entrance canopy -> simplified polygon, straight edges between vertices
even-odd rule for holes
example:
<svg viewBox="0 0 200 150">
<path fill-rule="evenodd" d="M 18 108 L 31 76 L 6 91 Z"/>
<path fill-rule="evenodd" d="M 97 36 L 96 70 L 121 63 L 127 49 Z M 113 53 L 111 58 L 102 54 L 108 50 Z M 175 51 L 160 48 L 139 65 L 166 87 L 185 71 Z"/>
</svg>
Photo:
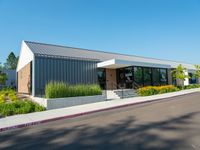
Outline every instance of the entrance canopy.
<svg viewBox="0 0 200 150">
<path fill-rule="evenodd" d="M 97 64 L 97 67 L 100 68 L 105 68 L 114 69 L 126 67 L 131 66 L 137 66 L 148 67 L 163 68 L 171 68 L 171 65 L 161 64 L 143 62 L 130 61 L 118 59 L 113 59 L 105 61 L 104 61 Z"/>
</svg>

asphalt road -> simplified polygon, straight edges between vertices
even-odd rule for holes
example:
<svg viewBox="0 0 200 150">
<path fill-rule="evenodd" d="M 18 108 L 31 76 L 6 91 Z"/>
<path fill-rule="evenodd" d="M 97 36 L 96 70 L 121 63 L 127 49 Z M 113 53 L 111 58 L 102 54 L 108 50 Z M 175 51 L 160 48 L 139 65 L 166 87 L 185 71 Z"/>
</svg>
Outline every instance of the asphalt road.
<svg viewBox="0 0 200 150">
<path fill-rule="evenodd" d="M 186 95 L 146 104 L 142 104 L 109 111 L 97 113 L 68 120 L 62 120 L 35 126 L 8 131 L 0 133 L 0 149 L 10 149 L 16 150 L 18 149 L 32 150 L 48 149 L 46 150 L 56 149 L 77 150 L 75 149 L 101 150 L 99 149 L 105 150 L 109 149 L 118 150 L 126 150 L 124 149 L 138 150 L 200 150 L 200 93 L 195 93 L 193 94 Z"/>
</svg>

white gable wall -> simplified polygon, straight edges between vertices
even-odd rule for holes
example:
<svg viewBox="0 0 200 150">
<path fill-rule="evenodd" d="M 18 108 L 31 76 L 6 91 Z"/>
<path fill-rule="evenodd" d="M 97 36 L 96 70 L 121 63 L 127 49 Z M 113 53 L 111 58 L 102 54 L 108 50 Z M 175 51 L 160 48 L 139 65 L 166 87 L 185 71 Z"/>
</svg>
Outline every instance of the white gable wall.
<svg viewBox="0 0 200 150">
<path fill-rule="evenodd" d="M 21 51 L 20 52 L 19 59 L 17 67 L 17 72 L 20 70 L 29 63 L 33 60 L 34 55 L 32 51 L 30 49 L 23 40 L 22 42 Z"/>
</svg>

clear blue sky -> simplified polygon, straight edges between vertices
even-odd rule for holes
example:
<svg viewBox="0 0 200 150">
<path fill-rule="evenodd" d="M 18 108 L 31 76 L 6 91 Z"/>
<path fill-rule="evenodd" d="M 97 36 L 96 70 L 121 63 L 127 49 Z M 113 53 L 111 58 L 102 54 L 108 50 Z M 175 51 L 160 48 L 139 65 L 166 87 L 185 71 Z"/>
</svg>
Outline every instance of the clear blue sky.
<svg viewBox="0 0 200 150">
<path fill-rule="evenodd" d="M 14 51 L 18 56 L 22 40 L 26 40 L 77 47 L 123 53 L 158 58 L 182 61 L 191 63 L 200 64 L 200 0 L 0 0 L 0 62 L 4 62 L 9 52 Z"/>
</svg>

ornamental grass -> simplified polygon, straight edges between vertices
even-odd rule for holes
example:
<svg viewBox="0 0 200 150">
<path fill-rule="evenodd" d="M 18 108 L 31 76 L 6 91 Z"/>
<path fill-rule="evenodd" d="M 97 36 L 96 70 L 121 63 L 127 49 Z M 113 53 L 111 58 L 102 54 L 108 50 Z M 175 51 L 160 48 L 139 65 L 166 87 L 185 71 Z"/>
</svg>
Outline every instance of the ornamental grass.
<svg viewBox="0 0 200 150">
<path fill-rule="evenodd" d="M 62 82 L 49 82 L 45 87 L 45 97 L 48 98 L 58 98 L 69 97 L 84 96 L 101 95 L 102 93 L 100 86 L 96 84 L 90 84 L 82 85 L 84 84 L 70 85 L 69 84 Z"/>
</svg>

